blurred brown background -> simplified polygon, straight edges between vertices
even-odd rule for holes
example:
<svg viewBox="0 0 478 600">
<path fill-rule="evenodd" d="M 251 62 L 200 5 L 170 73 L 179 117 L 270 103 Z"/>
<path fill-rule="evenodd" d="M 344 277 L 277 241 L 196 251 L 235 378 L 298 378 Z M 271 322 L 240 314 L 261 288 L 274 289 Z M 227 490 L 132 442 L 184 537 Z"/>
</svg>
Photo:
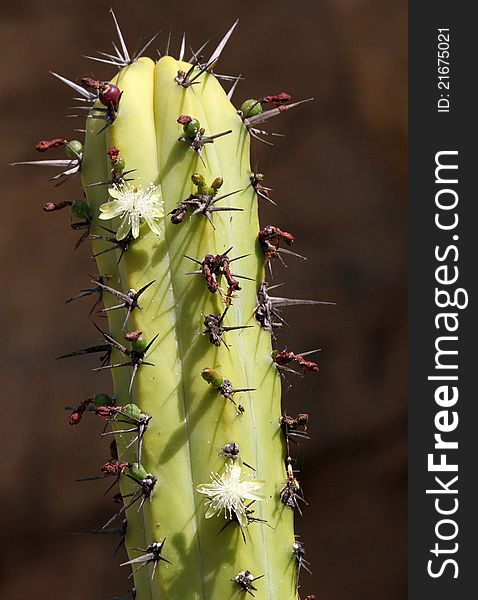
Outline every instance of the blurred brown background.
<svg viewBox="0 0 478 600">
<path fill-rule="evenodd" d="M 273 189 L 278 208 L 261 203 L 261 219 L 297 234 L 295 250 L 309 257 L 307 265 L 290 258 L 288 270 L 276 269 L 276 281 L 285 281 L 284 295 L 334 300 L 338 306 L 288 310 L 291 327 L 280 334 L 279 344 L 298 352 L 320 347 L 321 375 L 293 381 L 283 400 L 290 413 L 310 411 L 312 440 L 301 448 L 302 483 L 310 506 L 296 523 L 312 564 L 313 576 L 303 575 L 302 593 L 315 593 L 320 600 L 403 600 L 406 596 L 406 337 L 405 239 L 406 145 L 406 0 L 304 0 L 295 6 L 285 2 L 234 3 L 222 1 L 169 3 L 140 0 L 112 3 L 130 45 L 162 28 L 157 46 L 163 50 L 170 25 L 175 53 L 184 29 L 195 49 L 210 35 L 214 44 L 239 15 L 241 22 L 222 58 L 219 72 L 242 73 L 246 78 L 235 95 L 235 102 L 285 90 L 297 99 L 314 96 L 316 101 L 273 122 L 273 129 L 288 134 L 272 148 L 255 146 L 259 166 Z M 33 147 L 38 140 L 58 136 L 71 137 L 80 123 L 66 118 L 66 107 L 72 104 L 70 91 L 47 74 L 50 69 L 74 79 L 87 74 L 106 78 L 112 71 L 80 56 L 109 50 L 114 34 L 107 0 L 34 1 L 22 0 L 2 5 L 0 30 L 2 91 L 0 100 L 2 192 L 1 228 L 2 304 L 2 396 L 1 554 L 0 597 L 10 600 L 53 598 L 83 600 L 126 591 L 126 574 L 111 557 L 112 539 L 73 536 L 69 533 L 100 524 L 111 511 L 110 498 L 102 498 L 102 484 L 74 483 L 76 477 L 95 472 L 106 451 L 95 427 L 69 428 L 63 406 L 94 394 L 99 383 L 85 361 L 55 363 L 52 357 L 96 340 L 92 327 L 86 324 L 89 300 L 67 305 L 63 301 L 87 283 L 94 270 L 86 244 L 74 252 L 66 214 L 44 215 L 39 208 L 43 201 L 78 197 L 78 183 L 54 190 L 47 182 L 50 170 L 6 167 L 9 161 L 36 158 Z"/>
</svg>

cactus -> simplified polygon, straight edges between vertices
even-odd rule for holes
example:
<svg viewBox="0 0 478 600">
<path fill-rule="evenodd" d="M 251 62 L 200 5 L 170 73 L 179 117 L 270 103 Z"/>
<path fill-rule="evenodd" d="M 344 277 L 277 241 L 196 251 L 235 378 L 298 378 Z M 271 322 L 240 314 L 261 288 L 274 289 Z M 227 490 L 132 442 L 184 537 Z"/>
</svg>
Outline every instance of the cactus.
<svg viewBox="0 0 478 600">
<path fill-rule="evenodd" d="M 317 364 L 289 351 L 272 350 L 273 328 L 283 325 L 279 307 L 319 302 L 273 297 L 266 281 L 266 269 L 281 254 L 301 257 L 282 246 L 294 243 L 294 236 L 274 226 L 259 227 L 258 207 L 262 199 L 273 201 L 261 175 L 251 172 L 249 154 L 252 137 L 267 141 L 267 133 L 258 127 L 296 105 L 286 93 L 245 101 L 237 111 L 230 100 L 240 78 L 223 77 L 225 82 L 234 81 L 228 95 L 213 70 L 236 24 L 231 28 L 206 63 L 197 53 L 184 62 L 184 37 L 179 60 L 167 54 L 155 62 L 139 53 L 131 58 L 113 14 L 119 38 L 115 53 L 96 58 L 120 68 L 110 83 L 83 76 L 80 85 L 55 75 L 74 89 L 86 117 L 85 143 L 61 138 L 39 142 L 37 150 L 65 147 L 66 158 L 27 162 L 63 169 L 53 179 L 57 184 L 79 173 L 85 197 L 80 200 L 44 204 L 43 209 L 50 213 L 69 206 L 73 220 L 71 227 L 82 234 L 76 246 L 90 238 L 99 275 L 69 302 L 88 295 L 96 298 L 89 315 L 106 314 L 109 324 L 92 330 L 92 346 L 62 356 L 101 353 L 101 363 L 94 371 L 111 370 L 115 393 L 101 393 L 74 406 L 69 421 L 76 426 L 88 411 L 105 421 L 107 439 L 114 439 L 110 458 L 100 471 L 120 488 L 114 499 L 124 502 L 102 528 L 123 534 L 129 558 L 122 563 L 133 567 L 134 587 L 130 595 L 140 600 L 225 600 L 245 593 L 265 599 L 290 600 L 298 596 L 300 570 L 308 568 L 303 546 L 294 536 L 293 518 L 306 504 L 293 465 L 291 443 L 307 438 L 308 414 L 290 417 L 281 410 L 281 370 L 293 363 L 305 371 L 318 372 Z"/>
</svg>

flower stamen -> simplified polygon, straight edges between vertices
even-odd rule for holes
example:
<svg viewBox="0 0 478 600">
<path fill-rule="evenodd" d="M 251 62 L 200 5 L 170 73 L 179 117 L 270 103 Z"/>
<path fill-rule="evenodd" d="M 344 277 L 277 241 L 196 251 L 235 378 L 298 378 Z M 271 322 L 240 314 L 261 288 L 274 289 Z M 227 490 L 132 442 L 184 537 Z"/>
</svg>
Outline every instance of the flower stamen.
<svg viewBox="0 0 478 600">
<path fill-rule="evenodd" d="M 230 461 L 226 466 L 225 471 L 220 475 L 217 473 L 211 473 L 211 484 L 201 484 L 196 488 L 198 492 L 205 495 L 209 498 L 206 502 L 209 508 L 206 513 L 206 519 L 224 512 L 225 518 L 230 520 L 236 517 L 241 527 L 247 527 L 248 522 L 246 506 L 243 500 L 253 500 L 260 501 L 265 499 L 264 495 L 257 491 L 265 482 L 261 480 L 252 480 L 250 473 L 243 474 L 240 461 Z"/>
<path fill-rule="evenodd" d="M 163 203 L 160 186 L 150 183 L 146 189 L 139 183 L 132 184 L 127 182 L 115 184 L 108 190 L 112 200 L 101 205 L 99 219 L 108 220 L 118 217 L 122 219 L 116 234 L 116 240 L 124 240 L 131 230 L 133 238 L 138 238 L 141 223 L 145 222 L 154 234 L 161 237 L 162 233 L 158 220 L 164 217 Z"/>
</svg>

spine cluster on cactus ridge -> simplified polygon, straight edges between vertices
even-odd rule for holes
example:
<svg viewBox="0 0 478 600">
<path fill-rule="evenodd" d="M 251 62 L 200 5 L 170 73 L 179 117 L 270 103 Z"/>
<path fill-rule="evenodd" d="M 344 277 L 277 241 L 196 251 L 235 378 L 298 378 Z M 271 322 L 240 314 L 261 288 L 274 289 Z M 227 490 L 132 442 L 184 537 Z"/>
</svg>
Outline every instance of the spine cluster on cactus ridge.
<svg viewBox="0 0 478 600">
<path fill-rule="evenodd" d="M 86 142 L 56 138 L 40 141 L 35 149 L 42 153 L 63 149 L 65 158 L 17 163 L 62 169 L 52 179 L 56 186 L 80 173 L 84 198 L 44 203 L 41 208 L 48 213 L 70 209 L 72 230 L 82 232 L 74 247 L 89 239 L 100 273 L 66 303 L 90 296 L 95 300 L 89 314 L 108 317 L 108 331 L 94 323 L 99 339 L 90 346 L 61 355 L 60 359 L 93 354 L 101 355 L 94 372 L 112 371 L 115 394 L 100 392 L 69 407 L 69 423 L 76 427 L 91 412 L 105 424 L 101 435 L 111 441 L 109 458 L 100 468 L 100 473 L 79 480 L 111 479 L 107 492 L 120 485 L 112 500 L 122 505 L 101 528 L 86 531 L 119 535 L 130 557 L 120 565 L 133 568 L 134 585 L 128 597 L 140 600 L 222 600 L 238 593 L 283 600 L 299 596 L 299 574 L 310 571 L 303 544 L 293 534 L 293 514 L 307 505 L 295 468 L 292 448 L 308 438 L 309 414 L 290 416 L 280 408 L 281 374 L 319 373 L 319 364 L 305 358 L 317 350 L 300 353 L 272 349 L 273 329 L 283 326 L 282 307 L 332 303 L 273 296 L 264 271 L 284 255 L 305 259 L 289 249 L 296 236 L 274 225 L 258 226 L 258 198 L 275 204 L 262 174 L 249 169 L 250 138 L 271 144 L 263 124 L 310 99 L 294 102 L 287 91 L 247 100 L 235 111 L 230 101 L 242 76 L 217 75 L 213 71 L 238 22 L 233 25 L 206 61 L 201 48 L 185 63 L 186 40 L 183 35 L 178 62 L 166 52 L 156 63 L 142 56 L 158 35 L 153 36 L 138 53 L 130 55 L 116 17 L 112 14 L 119 41 L 112 52 L 89 58 L 118 67 L 120 73 L 110 82 L 83 76 L 79 84 L 53 72 L 54 76 L 74 90 L 78 103 L 76 116 L 86 117 Z M 232 84 L 226 96 L 217 80 Z M 213 525 L 218 516 L 225 521 L 221 526 Z"/>
</svg>

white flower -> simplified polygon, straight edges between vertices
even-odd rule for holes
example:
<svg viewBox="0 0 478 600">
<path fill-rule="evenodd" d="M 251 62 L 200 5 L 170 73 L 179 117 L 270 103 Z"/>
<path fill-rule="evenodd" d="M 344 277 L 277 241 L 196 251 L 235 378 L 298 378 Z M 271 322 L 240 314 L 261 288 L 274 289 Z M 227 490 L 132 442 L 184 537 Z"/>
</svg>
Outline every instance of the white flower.
<svg viewBox="0 0 478 600">
<path fill-rule="evenodd" d="M 144 220 L 149 227 L 156 235 L 161 236 L 161 230 L 157 221 L 164 217 L 163 202 L 160 187 L 151 184 L 145 189 L 139 184 L 122 183 L 113 185 L 108 191 L 113 200 L 103 204 L 99 207 L 100 211 L 99 220 L 109 220 L 121 216 L 121 222 L 116 234 L 118 240 L 124 239 L 131 230 L 134 238 L 138 238 L 140 225 Z"/>
<path fill-rule="evenodd" d="M 265 496 L 257 491 L 265 483 L 261 480 L 251 480 L 250 474 L 241 474 L 241 466 L 238 461 L 235 462 L 231 461 L 226 467 L 225 471 L 221 476 L 216 473 L 211 473 L 211 484 L 201 484 L 196 488 L 199 493 L 207 495 L 210 498 L 206 502 L 209 506 L 205 516 L 209 518 L 224 511 L 225 517 L 231 519 L 234 512 L 241 527 L 246 527 L 247 523 L 246 508 L 243 500 L 264 500 Z"/>
</svg>

